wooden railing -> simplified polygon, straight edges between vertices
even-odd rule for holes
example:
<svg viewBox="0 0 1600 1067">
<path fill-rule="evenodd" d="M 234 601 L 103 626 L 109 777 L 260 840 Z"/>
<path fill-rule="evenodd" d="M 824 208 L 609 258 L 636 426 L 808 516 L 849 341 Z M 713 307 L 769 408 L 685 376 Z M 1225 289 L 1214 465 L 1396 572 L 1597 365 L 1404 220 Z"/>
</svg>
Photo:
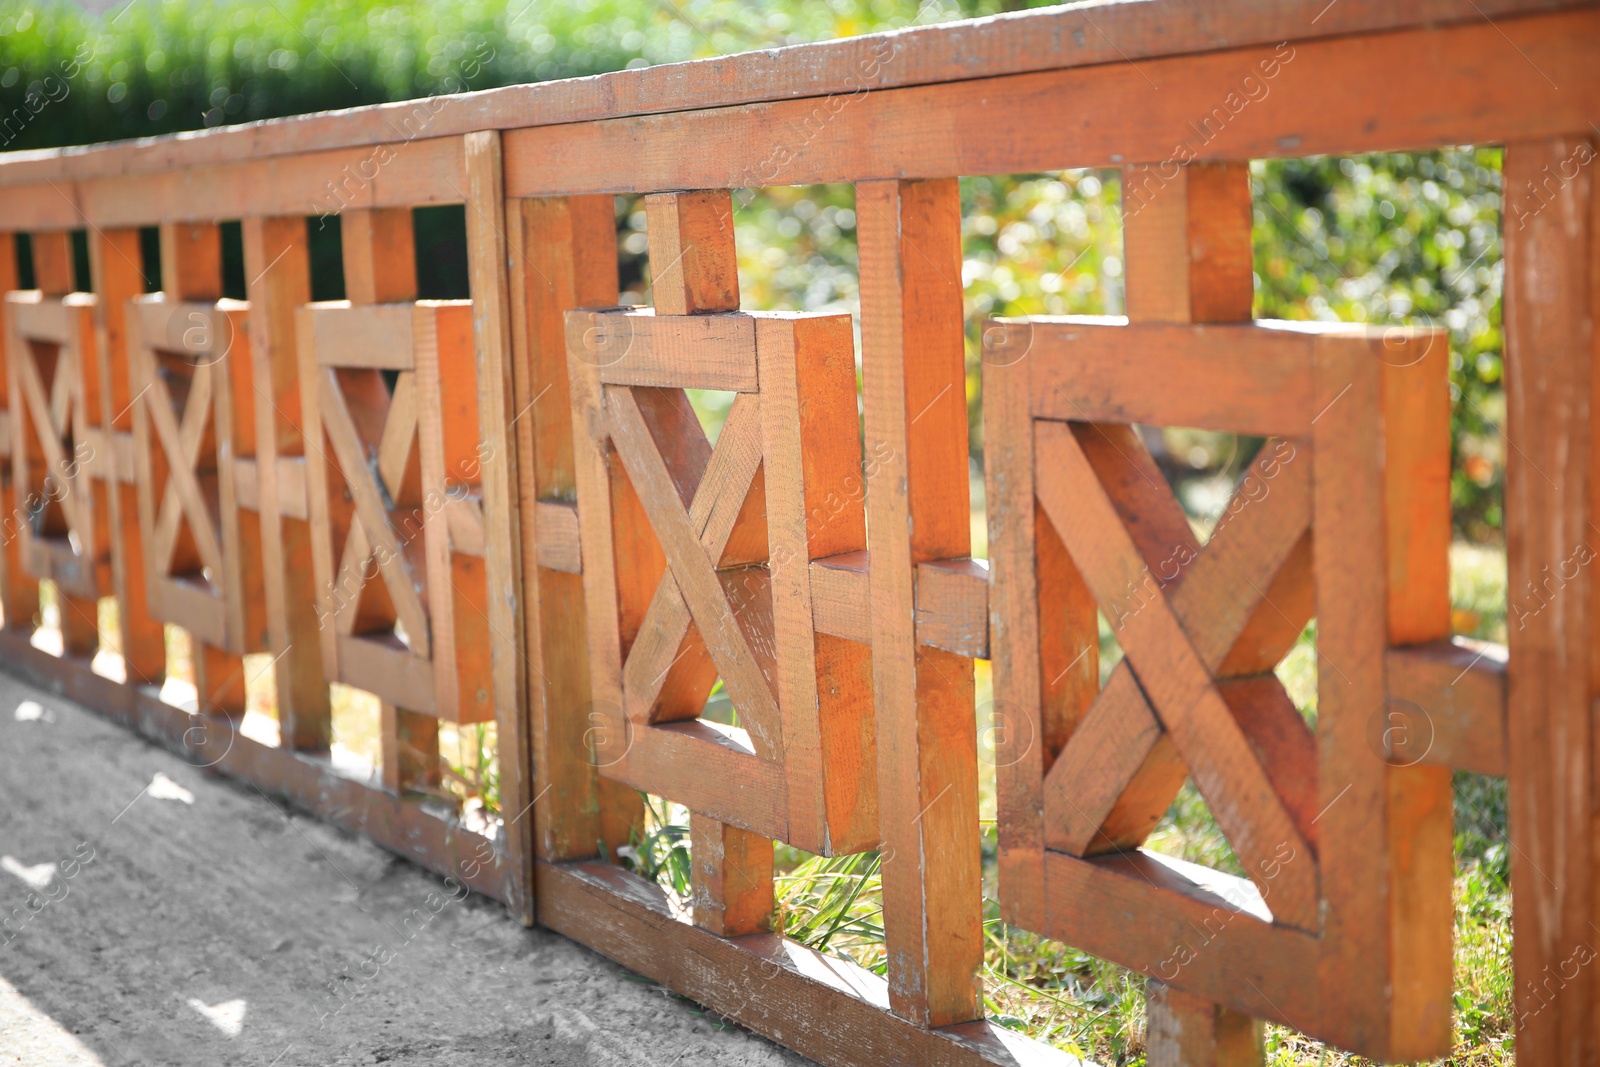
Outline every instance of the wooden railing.
<svg viewBox="0 0 1600 1067">
<path fill-rule="evenodd" d="M 1596 530 L 1594 375 L 1600 207 L 1590 166 L 1600 111 L 1600 12 L 1584 4 L 1443 0 L 1407 5 L 1148 1 L 1023 14 L 756 54 L 130 143 L 0 156 L 0 268 L 6 357 L 1 645 L 10 666 L 475 889 L 824 1063 L 1055 1063 L 1061 1055 L 984 1019 L 974 659 L 993 660 L 999 737 L 999 899 L 1006 919 L 1150 976 L 1150 1063 L 1251 1063 L 1266 1019 L 1383 1061 L 1445 1056 L 1451 1045 L 1451 767 L 1510 776 L 1520 1063 L 1600 1063 L 1600 979 L 1573 959 L 1596 935 L 1596 615 L 1588 571 L 1512 627 L 1509 653 L 1450 640 L 1448 338 L 1444 331 L 1251 323 L 1250 158 L 1506 144 L 1507 529 L 1511 588 L 1540 587 Z M 972 559 L 958 176 L 1121 166 L 1128 321 L 1035 318 L 983 325 L 989 562 Z M 858 223 L 860 318 L 741 309 L 730 188 L 853 182 Z M 771 934 L 774 840 L 825 855 L 881 850 L 886 977 Z M 1200 546 L 1132 425 L 1187 426 L 1268 438 L 1212 540 Z M 438 722 L 496 724 L 502 818 L 469 824 L 440 806 Z M 606 861 L 641 823 L 640 790 L 690 810 L 694 892 L 686 902 Z M 1239 879 L 1140 848 L 1187 777 L 1193 777 L 1249 876 Z M 465 204 L 471 300 L 417 301 L 411 210 Z M 333 762 L 330 682 L 382 699 L 380 775 L 366 780 Z M 654 309 L 619 309 L 614 194 L 644 195 Z M 1317 621 L 1319 719 L 1309 729 L 1271 671 L 1312 617 Z M 346 301 L 312 303 L 309 229 L 339 215 Z M 248 727 L 245 654 L 270 655 L 277 734 Z M 223 300 L 221 223 L 240 222 L 248 300 Z M 686 388 L 738 394 L 713 446 L 687 402 Z M 166 679 L 165 625 L 191 635 L 194 691 Z M 1127 656 L 1100 685 L 1096 611 L 1109 619 Z M 700 717 L 717 678 L 739 710 L 739 729 Z M 40 580 L 53 582 L 60 624 L 36 631 Z M 89 288 L 74 284 L 72 232 L 88 238 Z M 16 237 L 27 234 L 35 289 L 19 291 Z M 99 632 L 104 597 L 116 598 L 116 633 Z"/>
</svg>

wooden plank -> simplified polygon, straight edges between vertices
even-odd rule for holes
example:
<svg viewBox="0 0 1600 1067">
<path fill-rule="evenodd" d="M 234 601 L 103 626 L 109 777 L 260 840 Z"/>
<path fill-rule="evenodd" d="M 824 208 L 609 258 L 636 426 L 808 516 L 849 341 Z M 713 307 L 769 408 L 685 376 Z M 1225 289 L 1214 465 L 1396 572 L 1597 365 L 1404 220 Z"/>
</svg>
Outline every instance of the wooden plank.
<svg viewBox="0 0 1600 1067">
<path fill-rule="evenodd" d="M 306 491 L 306 458 L 302 455 L 279 455 L 274 466 L 276 473 L 276 510 L 281 518 L 304 521 L 308 519 L 308 511 Z"/>
<path fill-rule="evenodd" d="M 1374 709 L 1384 706 L 1388 609 L 1383 432 L 1384 366 L 1360 340 L 1328 338 L 1319 340 L 1316 408 L 1322 412 L 1314 427 L 1318 657 L 1329 666 L 1318 677 L 1319 796 L 1318 847 L 1323 903 L 1321 960 L 1322 1032 L 1326 1039 L 1374 1058 L 1419 1059 L 1447 1054 L 1450 1041 L 1449 953 L 1447 934 L 1441 959 L 1439 936 L 1450 929 L 1450 816 L 1448 782 L 1441 796 L 1411 786 L 1372 743 Z M 1381 960 L 1394 985 L 1369 982 L 1375 960 Z M 1429 853 L 1443 832 L 1446 860 L 1441 871 Z M 1397 959 L 1397 950 L 1409 943 L 1418 958 Z M 1419 766 L 1407 770 L 1437 777 L 1438 769 Z M 1395 1015 L 1402 1003 L 1411 1011 L 1407 1018 Z M 1388 883 L 1388 893 L 1374 893 L 1374 886 Z M 1418 924 L 1415 930 L 1396 929 L 1407 921 Z M 1397 875 L 1414 883 L 1396 886 Z"/>
<path fill-rule="evenodd" d="M 756 319 L 743 314 L 722 314 L 657 316 L 653 309 L 620 309 L 572 312 L 567 315 L 568 344 L 580 345 L 600 368 L 601 381 L 612 384 L 724 390 L 753 392 L 757 390 Z"/>
<path fill-rule="evenodd" d="M 1142 851 L 1085 859 L 1047 851 L 1045 861 L 1048 899 L 1074 901 L 1074 907 L 1049 909 L 1045 935 L 1182 989 L 1200 990 L 1236 1012 L 1285 1024 L 1318 1019 L 1318 991 L 1304 976 L 1315 969 L 1319 947 L 1315 935 L 1265 922 L 1265 906 L 1252 883 L 1157 853 Z"/>
<path fill-rule="evenodd" d="M 1383 463 L 1388 645 L 1449 640 L 1451 625 L 1449 553 L 1452 536 L 1451 489 L 1452 418 L 1449 336 L 1443 329 L 1402 333 L 1382 351 Z M 1389 859 L 1387 915 L 1392 988 L 1387 1056 L 1393 1060 L 1419 1060 L 1447 1053 L 1452 1044 L 1454 830 L 1452 774 L 1449 767 L 1400 761 L 1388 768 L 1385 839 Z M 1385 689 L 1392 694 L 1384 662 Z"/>
<path fill-rule="evenodd" d="M 161 686 L 166 674 L 166 633 L 161 621 L 151 614 L 142 533 L 139 527 L 139 493 L 133 482 L 133 405 L 131 331 L 128 322 L 128 302 L 144 290 L 138 230 L 95 230 L 90 235 L 90 279 L 98 298 L 99 343 L 96 347 L 102 383 L 99 446 L 109 460 L 109 485 L 106 489 L 106 522 L 112 532 L 112 595 L 117 598 L 118 643 L 128 684 Z"/>
<path fill-rule="evenodd" d="M 695 925 L 725 938 L 771 930 L 774 910 L 773 841 L 693 812 L 690 816 L 692 870 L 691 904 Z"/>
<path fill-rule="evenodd" d="M 1451 640 L 1389 649 L 1386 656 L 1388 696 L 1385 738 L 1390 759 L 1402 766 L 1420 762 L 1489 775 L 1505 775 L 1508 770 L 1507 747 L 1507 647 L 1457 637 Z"/>
<path fill-rule="evenodd" d="M 572 404 L 572 487 L 583 504 L 579 514 L 586 560 L 583 582 L 589 675 L 588 702 L 574 705 L 583 717 L 547 706 L 540 726 L 571 746 L 554 752 L 555 765 L 580 753 L 608 779 L 625 784 L 635 739 L 623 711 L 622 669 L 627 648 L 666 565 L 626 473 L 610 454 L 603 393 L 597 367 L 584 353 L 566 347 L 564 333 L 542 332 L 533 348 L 535 374 L 553 375 L 555 345 L 563 351 Z M 597 200 L 528 204 L 528 247 L 548 255 L 560 281 L 541 291 L 529 282 L 525 290 L 529 302 L 559 315 L 569 308 L 576 289 L 592 282 L 574 277 L 577 267 L 615 260 L 612 208 Z M 568 814 L 583 795 L 590 774 L 569 763 L 572 774 L 560 783 L 570 791 L 544 815 Z M 608 288 L 615 302 L 615 267 L 595 270 L 592 285 Z M 552 442 L 549 461 L 551 478 L 564 478 L 558 446 Z M 541 852 L 557 841 L 547 822 L 540 829 Z M 598 834 L 578 841 L 579 855 L 592 854 Z M 537 428 L 536 436 L 543 442 L 556 437 L 553 426 Z M 596 803 L 587 809 L 598 812 L 601 831 L 605 830 L 604 807 Z M 541 614 L 541 632 L 556 622 Z M 642 825 L 642 806 L 636 801 L 633 810 Z M 619 528 L 625 539 L 619 547 L 613 532 Z M 607 787 L 599 786 L 599 795 L 603 803 Z M 540 392 L 527 402 L 536 406 Z M 613 527 L 619 515 L 627 521 Z"/>
<path fill-rule="evenodd" d="M 62 299 L 51 299 L 40 290 L 7 292 L 5 299 L 9 306 L 9 316 L 15 330 L 24 337 L 60 345 L 72 344 L 74 335 L 73 322 L 74 316 L 68 305 Z"/>
<path fill-rule="evenodd" d="M 917 646 L 914 583 L 917 563 L 970 555 L 969 494 L 962 316 L 959 192 L 954 178 L 934 181 L 857 184 L 866 454 L 880 460 L 868 473 L 869 586 L 872 603 L 872 661 L 877 744 L 884 915 L 891 1006 L 897 1015 L 930 1027 L 981 1018 L 982 918 L 978 838 L 974 686 L 971 660 L 946 652 Z"/>
<path fill-rule="evenodd" d="M 773 840 L 786 840 L 791 836 L 787 806 L 787 786 L 782 764 L 758 757 L 745 731 L 701 719 L 617 730 L 618 747 L 627 754 L 619 760 L 614 751 L 599 748 L 600 736 L 592 738 L 597 748 L 595 759 L 607 777 L 636 790 L 670 798 L 693 811 Z M 614 729 L 601 719 L 590 727 L 596 735 Z"/>
<path fill-rule="evenodd" d="M 343 147 L 258 160 L 232 158 L 195 165 L 176 165 L 142 173 L 82 179 L 75 172 L 40 185 L 17 187 L 7 196 L 23 216 L 44 225 L 72 227 L 88 223 L 102 227 L 131 227 L 171 222 L 206 223 L 240 214 L 242 204 L 258 215 L 331 214 L 360 209 L 406 208 L 426 204 L 459 203 L 465 186 L 459 138 L 433 137 L 369 147 Z"/>
<path fill-rule="evenodd" d="M 986 561 L 965 559 L 922 562 L 917 565 L 916 596 L 916 630 L 919 643 L 970 658 L 989 658 L 988 610 L 989 588 L 989 569 Z"/>
<path fill-rule="evenodd" d="M 495 633 L 488 611 L 490 607 L 485 562 L 452 552 L 448 509 L 439 505 L 454 485 L 475 488 L 465 476 L 469 472 L 481 478 L 489 466 L 478 457 L 494 455 L 486 449 L 479 451 L 479 395 L 473 306 L 465 302 L 423 302 L 416 307 L 417 370 L 415 379 L 425 566 L 422 577 L 427 585 L 427 615 L 436 683 L 436 715 L 452 721 L 486 721 L 493 717 L 493 649 L 496 642 L 511 639 L 507 632 Z"/>
<path fill-rule="evenodd" d="M 1582 102 L 1600 94 L 1600 74 L 1571 43 L 1600 34 L 1600 15 L 1578 11 L 1291 44 L 1287 40 L 1222 52 L 981 79 L 863 93 L 819 123 L 813 102 L 789 101 L 516 130 L 506 135 L 508 192 L 513 196 L 805 184 L 964 174 L 1017 173 L 1150 162 L 1174 170 L 1183 162 L 1371 152 L 1404 146 L 1417 149 L 1585 129 L 1590 116 Z M 786 151 L 770 152 L 772 130 L 805 130 Z M 1473 74 L 1489 64 L 1504 70 L 1491 85 Z M 1246 78 L 1268 95 L 1254 105 L 1246 99 Z M 1508 39 L 1526 62 L 1503 64 Z M 1126 117 L 1123 123 L 1101 121 L 1106 106 Z M 1040 125 L 1039 114 L 1058 115 L 1058 121 Z M 1385 84 L 1384 95 L 1367 91 L 1372 84 Z"/>
<path fill-rule="evenodd" d="M 1012 326 L 1030 331 L 1031 409 L 1034 418 L 1187 427 L 1269 436 L 1304 437 L 1317 410 L 1311 408 L 1311 344 L 1320 332 L 1349 332 L 1345 326 L 1298 325 L 1289 327 L 1142 324 L 1120 325 L 1116 320 L 1081 318 L 1036 318 Z"/>
<path fill-rule="evenodd" d="M 269 648 L 265 587 L 267 579 L 262 560 L 262 538 L 260 514 L 245 514 L 240 507 L 235 479 L 241 461 L 253 462 L 257 447 L 254 369 L 248 303 L 223 299 L 213 314 L 214 327 L 209 358 L 215 360 L 210 369 L 217 376 L 214 427 L 217 445 L 218 514 L 225 567 L 219 578 L 227 611 L 227 648 L 238 653 L 253 653 Z"/>
<path fill-rule="evenodd" d="M 692 192 L 661 193 L 645 197 L 652 272 L 651 295 L 655 312 L 666 317 L 739 310 L 739 292 L 731 198 L 726 189 L 713 187 Z"/>
<path fill-rule="evenodd" d="M 391 636 L 337 635 L 337 662 L 341 676 L 335 679 L 368 691 L 391 703 L 406 702 L 408 709 L 432 718 L 436 710 L 434 671 L 431 661 L 415 654 Z"/>
<path fill-rule="evenodd" d="M 540 801 L 533 809 L 533 848 L 542 859 L 563 860 L 594 855 L 602 839 L 610 849 L 626 843 L 631 827 L 642 824 L 643 807 L 638 795 L 620 784 L 600 782 L 589 742 L 591 730 L 607 722 L 591 706 L 583 583 L 576 574 L 543 569 L 537 547 L 543 531 L 537 506 L 542 497 L 575 497 L 574 432 L 564 337 L 563 312 L 577 304 L 613 304 L 617 298 L 614 209 L 609 197 L 569 201 L 510 201 L 507 206 L 508 257 L 511 264 L 511 296 L 515 441 L 521 522 L 534 536 L 521 538 L 523 612 L 529 668 L 527 702 L 532 718 L 530 747 Z"/>
<path fill-rule="evenodd" d="M 862 91 L 1013 72 L 1087 66 L 1411 26 L 1469 22 L 1567 6 L 1563 0 L 1433 0 L 1405 6 L 1345 2 L 1330 8 L 1318 0 L 1294 0 L 1264 9 L 1246 0 L 1211 5 L 1202 11 L 1170 0 L 1163 3 L 1105 5 L 1094 13 L 1072 10 L 1014 12 L 984 19 L 918 27 L 576 79 L 411 100 L 104 145 L 7 153 L 0 163 L 0 183 L 42 182 L 73 176 L 112 176 L 215 162 L 386 143 L 422 132 L 442 137 L 482 129 L 569 123 L 599 118 L 744 104 L 767 99 L 814 98 L 812 114 L 822 118 Z"/>
<path fill-rule="evenodd" d="M 379 209 L 349 212 L 340 217 L 345 288 L 348 301 L 355 306 L 408 302 L 416 299 L 413 220 L 410 207 L 389 207 Z M 335 359 L 336 363 L 347 363 L 346 359 Z"/>
<path fill-rule="evenodd" d="M 1121 170 L 1127 305 L 1129 318 L 1140 323 L 1249 322 L 1253 292 L 1252 205 L 1248 162 L 1234 160 L 1182 166 L 1129 165 Z"/>
<path fill-rule="evenodd" d="M 771 933 L 726 939 L 698 927 L 662 888 L 608 864 L 596 862 L 564 865 L 540 863 L 537 872 L 540 923 L 700 1002 L 712 1010 L 822 1063 L 842 1065 L 913 1063 L 944 1067 L 1006 1064 L 1015 1067 L 1068 1067 L 1082 1062 L 993 1023 L 976 1022 L 939 1029 L 925 1029 L 886 1013 L 889 994 L 885 980 L 843 959 L 813 951 Z"/>
<path fill-rule="evenodd" d="M 810 565 L 811 575 L 810 580 L 814 626 L 818 632 L 868 644 L 872 637 L 870 602 L 868 588 L 868 557 L 865 551 L 853 551 L 815 560 Z"/>
<path fill-rule="evenodd" d="M 761 444 L 766 555 L 772 586 L 774 655 L 783 722 L 785 771 L 789 785 L 790 843 L 813 853 L 840 855 L 874 848 L 879 842 L 874 720 L 872 709 L 870 651 L 866 646 L 817 634 L 813 579 L 819 569 L 813 561 L 863 551 L 866 543 L 853 330 L 848 316 L 759 318 Z"/>
<path fill-rule="evenodd" d="M 364 367 L 400 371 L 414 370 L 413 312 L 408 302 L 375 306 L 355 305 L 345 300 L 309 304 L 307 311 L 318 365 L 332 367 Z"/>
<path fill-rule="evenodd" d="M 25 634 L 31 631 L 39 611 L 37 581 L 28 576 L 23 566 L 20 531 L 21 516 L 28 506 L 25 489 L 18 497 L 14 457 L 17 452 L 17 420 L 12 419 L 6 429 L 8 458 L 0 466 L 0 515 L 7 517 L 0 543 L 0 617 L 5 629 Z M 11 370 L 12 361 L 11 299 L 9 295 L 0 304 L 0 360 L 0 405 L 8 410 L 18 400 Z M 15 234 L 0 231 L 0 292 L 10 294 L 19 284 Z"/>
<path fill-rule="evenodd" d="M 1146 1042 L 1148 1067 L 1263 1067 L 1265 1062 L 1260 1021 L 1184 992 L 1152 979 L 1147 985 L 1148 1020 Z"/>
<path fill-rule="evenodd" d="M 1528 1063 L 1595 1063 L 1600 1056 L 1593 1006 L 1600 992 L 1594 968 L 1572 965 L 1593 943 L 1595 921 L 1595 737 L 1593 717 L 1597 683 L 1595 579 L 1590 571 L 1558 588 L 1592 542 L 1597 514 L 1595 402 L 1596 314 L 1600 304 L 1600 207 L 1592 167 L 1582 167 L 1568 180 L 1574 158 L 1592 158 L 1596 146 L 1587 133 L 1577 137 L 1512 142 L 1505 156 L 1506 214 L 1506 433 L 1518 446 L 1506 455 L 1508 591 L 1549 590 L 1515 611 L 1517 623 L 1510 627 L 1507 723 L 1512 876 L 1520 887 L 1513 903 L 1518 1056 Z"/>
<path fill-rule="evenodd" d="M 525 613 L 518 599 L 522 591 L 522 519 L 516 495 L 520 482 L 519 459 L 512 423 L 517 416 L 508 253 L 507 214 L 503 183 L 503 158 L 498 133 L 472 133 L 465 140 L 469 247 L 490 252 L 471 258 L 479 433 L 472 443 L 482 500 L 474 509 L 482 535 L 486 607 L 484 623 L 490 633 L 491 685 L 497 724 L 503 807 L 517 813 L 508 824 L 506 867 L 516 881 L 509 892 L 520 904 L 523 923 L 533 924 L 534 822 L 521 819 L 535 795 L 527 690 Z M 469 461 L 462 455 L 456 461 L 464 471 Z M 508 767 L 516 777 L 508 789 Z"/>
<path fill-rule="evenodd" d="M 33 233 L 31 242 L 36 289 L 46 297 L 60 297 L 76 290 L 74 267 L 70 233 L 63 230 Z"/>
<path fill-rule="evenodd" d="M 536 501 L 534 524 L 537 536 L 537 557 L 539 566 L 550 570 L 572 574 L 582 574 L 581 548 L 577 508 L 575 504 L 559 501 Z"/>
</svg>

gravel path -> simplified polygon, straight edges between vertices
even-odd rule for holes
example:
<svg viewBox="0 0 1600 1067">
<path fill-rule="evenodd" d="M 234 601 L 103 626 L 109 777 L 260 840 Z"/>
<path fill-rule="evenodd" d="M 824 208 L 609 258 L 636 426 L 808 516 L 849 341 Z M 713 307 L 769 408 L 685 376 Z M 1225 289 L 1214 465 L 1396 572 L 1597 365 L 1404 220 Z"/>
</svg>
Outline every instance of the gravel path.
<svg viewBox="0 0 1600 1067">
<path fill-rule="evenodd" d="M 443 881 L 371 845 L 281 807 L 253 788 L 210 776 L 75 705 L 0 675 L 0 1018 L 0 1065 L 247 1065 L 374 1064 L 494 1067 L 511 1064 L 798 1065 L 807 1061 L 726 1023 L 558 935 L 519 927 L 498 904 L 452 891 Z"/>
</svg>

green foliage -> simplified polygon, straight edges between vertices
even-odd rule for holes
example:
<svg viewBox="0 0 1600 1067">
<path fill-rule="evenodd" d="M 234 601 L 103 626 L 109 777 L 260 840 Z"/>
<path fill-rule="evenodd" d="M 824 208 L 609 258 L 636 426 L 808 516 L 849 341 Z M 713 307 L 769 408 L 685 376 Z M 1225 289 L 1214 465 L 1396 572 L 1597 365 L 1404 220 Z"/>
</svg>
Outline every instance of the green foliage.
<svg viewBox="0 0 1600 1067">
<path fill-rule="evenodd" d="M 1419 154 L 1382 154 L 1357 158 L 1268 161 L 1253 165 L 1258 318 L 1357 320 L 1375 324 L 1438 326 L 1449 329 L 1452 355 L 1454 470 L 1452 493 L 1458 531 L 1476 541 L 1492 540 L 1500 527 L 1504 467 L 1499 426 L 1503 422 L 1500 241 L 1501 149 L 1466 148 Z"/>
</svg>

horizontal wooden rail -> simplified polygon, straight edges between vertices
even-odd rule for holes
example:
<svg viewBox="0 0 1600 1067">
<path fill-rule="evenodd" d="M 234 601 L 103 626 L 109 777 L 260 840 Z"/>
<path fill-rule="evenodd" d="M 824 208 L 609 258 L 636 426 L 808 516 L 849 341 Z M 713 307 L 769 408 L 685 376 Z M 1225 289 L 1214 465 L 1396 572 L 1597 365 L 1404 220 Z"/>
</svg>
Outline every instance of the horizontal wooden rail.
<svg viewBox="0 0 1600 1067">
<path fill-rule="evenodd" d="M 107 145 L 0 154 L 0 186 L 88 178 L 115 178 L 145 172 L 410 141 L 420 136 L 445 138 L 476 130 L 504 130 L 787 99 L 834 97 L 845 100 L 863 91 L 1032 71 L 1126 63 L 1158 57 L 1458 22 L 1470 23 L 1580 5 L 1578 0 L 1434 0 L 1402 5 L 1327 5 L 1324 0 L 1295 0 L 1264 7 L 1250 0 L 1229 0 L 1202 8 L 1180 0 L 1145 1 L 1012 14 L 713 59 L 604 74 L 598 76 L 393 103 Z"/>
<path fill-rule="evenodd" d="M 1402 763 L 1427 763 L 1492 775 L 1507 774 L 1507 647 L 1458 638 L 1451 641 L 1390 649 L 1387 655 L 1391 721 L 1386 724 L 1384 737 L 1392 760 Z"/>
</svg>

